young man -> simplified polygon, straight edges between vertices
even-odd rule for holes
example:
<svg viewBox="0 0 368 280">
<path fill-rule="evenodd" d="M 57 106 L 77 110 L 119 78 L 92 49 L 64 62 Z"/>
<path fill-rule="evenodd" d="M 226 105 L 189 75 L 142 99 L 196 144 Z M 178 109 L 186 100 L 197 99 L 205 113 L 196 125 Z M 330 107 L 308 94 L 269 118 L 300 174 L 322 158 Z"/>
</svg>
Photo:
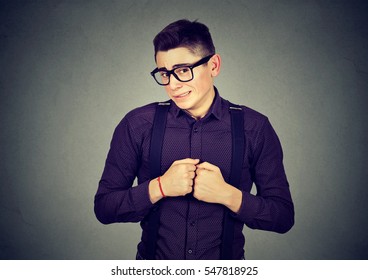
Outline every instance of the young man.
<svg viewBox="0 0 368 280">
<path fill-rule="evenodd" d="M 294 225 L 294 208 L 283 166 L 281 145 L 267 117 L 245 106 L 236 106 L 221 98 L 214 84 L 214 78 L 220 73 L 221 57 L 216 53 L 208 28 L 201 23 L 180 20 L 167 26 L 154 39 L 156 68 L 151 74 L 159 85 L 163 86 L 170 98 L 169 102 L 149 104 L 129 112 L 118 125 L 114 133 L 104 169 L 95 198 L 95 212 L 99 221 L 105 224 L 120 222 L 141 222 L 142 238 L 138 246 L 137 259 L 244 259 L 244 238 L 242 231 L 244 224 L 251 228 L 284 233 Z M 158 107 L 167 107 L 167 113 L 154 125 Z M 157 134 L 152 135 L 161 122 L 164 129 L 157 144 Z M 249 194 L 254 182 L 257 189 L 257 195 Z M 138 177 L 138 185 L 132 188 L 133 180 Z M 157 163 L 151 156 L 156 153 Z M 152 170 L 159 166 L 155 174 Z"/>
</svg>

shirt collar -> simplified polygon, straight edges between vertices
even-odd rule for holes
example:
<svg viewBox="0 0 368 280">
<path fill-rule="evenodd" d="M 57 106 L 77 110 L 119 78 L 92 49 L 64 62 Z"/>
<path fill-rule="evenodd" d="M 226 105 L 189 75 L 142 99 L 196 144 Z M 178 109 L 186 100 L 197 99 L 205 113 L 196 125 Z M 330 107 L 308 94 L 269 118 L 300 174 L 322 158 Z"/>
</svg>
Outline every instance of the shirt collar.
<svg viewBox="0 0 368 280">
<path fill-rule="evenodd" d="M 211 106 L 208 112 L 204 118 L 206 118 L 211 115 L 212 115 L 219 120 L 221 120 L 222 116 L 222 105 L 221 98 L 218 91 L 216 87 L 214 87 L 215 92 L 215 96 Z M 171 101 L 172 105 L 170 110 L 171 110 L 175 117 L 179 117 L 182 114 L 187 114 L 184 110 L 180 109 L 173 101 Z"/>
</svg>

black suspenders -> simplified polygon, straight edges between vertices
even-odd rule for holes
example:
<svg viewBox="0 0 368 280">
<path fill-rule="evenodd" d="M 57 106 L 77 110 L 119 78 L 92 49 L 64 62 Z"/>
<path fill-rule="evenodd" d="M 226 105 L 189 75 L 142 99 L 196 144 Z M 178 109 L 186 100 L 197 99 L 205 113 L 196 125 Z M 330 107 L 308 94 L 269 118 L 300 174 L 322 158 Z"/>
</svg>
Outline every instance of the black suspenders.
<svg viewBox="0 0 368 280">
<path fill-rule="evenodd" d="M 168 101 L 163 103 L 158 103 L 154 119 L 151 138 L 149 159 L 150 163 L 150 178 L 154 179 L 162 175 L 161 172 L 161 161 L 162 149 L 166 125 L 167 115 L 170 105 Z M 155 260 L 156 244 L 158 233 L 159 224 L 160 216 L 160 212 L 159 201 L 153 208 L 145 219 L 147 220 L 148 224 L 148 240 L 146 246 L 146 254 L 145 258 L 149 260 Z"/>
<path fill-rule="evenodd" d="M 231 104 L 229 108 L 231 116 L 232 144 L 232 155 L 231 170 L 229 184 L 240 189 L 241 178 L 241 174 L 243 162 L 244 154 L 244 119 L 242 109 L 241 107 Z M 231 214 L 231 210 L 225 209 L 224 213 L 223 230 L 222 234 L 221 255 L 221 259 L 225 260 L 229 260 L 234 259 L 232 252 L 234 233 L 234 227 L 235 221 Z"/>
<path fill-rule="evenodd" d="M 231 124 L 232 136 L 232 157 L 230 179 L 230 184 L 238 188 L 240 188 L 242 166 L 244 154 L 244 121 L 242 108 L 236 105 L 230 103 Z M 167 116 L 170 106 L 170 102 L 166 102 L 162 103 L 158 103 L 153 124 L 150 148 L 150 162 L 151 180 L 161 175 L 161 158 L 163 142 L 165 131 Z M 146 218 L 148 225 L 148 240 L 146 246 L 146 259 L 155 259 L 156 245 L 158 234 L 160 215 L 160 209 L 159 205 L 155 205 Z M 230 212 L 226 207 L 224 213 L 221 252 L 221 259 L 234 259 L 232 252 L 234 233 L 234 225 L 235 221 Z"/>
</svg>

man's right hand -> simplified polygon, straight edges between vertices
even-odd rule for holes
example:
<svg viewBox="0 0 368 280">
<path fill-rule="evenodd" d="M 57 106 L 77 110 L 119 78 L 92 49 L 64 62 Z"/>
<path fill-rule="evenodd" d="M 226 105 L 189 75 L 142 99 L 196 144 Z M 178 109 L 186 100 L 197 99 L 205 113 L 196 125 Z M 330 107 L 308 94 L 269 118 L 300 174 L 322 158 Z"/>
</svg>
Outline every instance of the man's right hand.
<svg viewBox="0 0 368 280">
<path fill-rule="evenodd" d="M 192 192 L 193 186 L 193 180 L 195 176 L 196 165 L 199 163 L 200 159 L 195 159 L 185 158 L 187 159 L 178 160 L 172 163 L 170 167 L 160 179 L 163 193 L 166 195 L 164 196 L 172 197 L 183 196 L 187 194 Z M 162 197 L 158 184 L 157 179 L 150 181 L 149 188 L 150 199 L 153 204 L 162 198 Z"/>
<path fill-rule="evenodd" d="M 163 191 L 166 196 L 170 196 L 174 197 L 179 196 L 183 196 L 187 194 L 192 192 L 193 182 L 195 175 L 196 166 L 199 162 L 199 159 L 192 159 L 188 158 L 186 159 L 178 160 L 173 163 L 163 176 L 161 176 L 161 182 Z"/>
</svg>

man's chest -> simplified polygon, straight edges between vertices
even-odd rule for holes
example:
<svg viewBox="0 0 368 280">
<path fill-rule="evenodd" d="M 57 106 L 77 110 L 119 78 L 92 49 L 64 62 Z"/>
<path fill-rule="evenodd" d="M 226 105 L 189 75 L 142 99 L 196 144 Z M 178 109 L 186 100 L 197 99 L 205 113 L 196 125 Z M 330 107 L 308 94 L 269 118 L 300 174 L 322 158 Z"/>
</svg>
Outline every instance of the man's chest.
<svg viewBox="0 0 368 280">
<path fill-rule="evenodd" d="M 165 172 L 171 165 L 176 160 L 187 158 L 200 159 L 201 162 L 208 162 L 219 167 L 225 179 L 229 177 L 231 165 L 232 145 L 231 131 L 227 129 L 221 129 L 195 123 L 190 127 L 167 127 L 164 138 L 162 150 L 162 171 Z"/>
</svg>

